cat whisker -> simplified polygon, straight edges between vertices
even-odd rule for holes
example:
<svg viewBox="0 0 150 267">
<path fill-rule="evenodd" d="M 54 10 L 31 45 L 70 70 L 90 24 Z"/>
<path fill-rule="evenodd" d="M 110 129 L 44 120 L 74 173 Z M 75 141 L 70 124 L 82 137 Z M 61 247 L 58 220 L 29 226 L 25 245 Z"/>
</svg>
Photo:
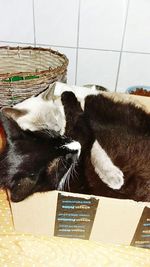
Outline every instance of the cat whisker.
<svg viewBox="0 0 150 267">
<path fill-rule="evenodd" d="M 76 167 L 78 163 L 78 162 L 77 160 L 74 164 L 74 166 L 73 170 L 76 175 L 78 175 L 78 172 L 76 171 Z"/>
<path fill-rule="evenodd" d="M 65 189 L 68 190 L 68 188 L 70 192 L 70 188 L 69 183 L 71 170 L 71 165 L 70 168 L 69 168 L 67 173 L 66 178 L 64 185 L 64 191 Z"/>
<path fill-rule="evenodd" d="M 70 172 L 71 166 L 62 178 L 59 184 L 57 189 L 61 191 L 65 190 L 66 182 L 69 176 L 70 176 Z"/>
<path fill-rule="evenodd" d="M 77 163 L 77 161 L 75 162 L 73 162 L 70 168 L 70 172 L 69 170 L 67 177 L 66 178 L 66 183 L 64 184 L 67 184 L 67 189 L 70 193 L 71 190 L 70 189 L 70 181 L 72 178 L 72 181 L 75 181 L 78 176 L 77 177 L 77 172 L 75 171 L 75 167 Z"/>
<path fill-rule="evenodd" d="M 70 172 L 68 174 L 67 178 L 67 182 L 68 188 L 67 188 L 69 192 L 71 191 L 70 186 L 70 180 L 73 179 L 74 181 L 74 166 L 75 166 L 73 162 L 70 168 Z"/>
<path fill-rule="evenodd" d="M 61 159 L 59 159 L 56 163 L 56 177 L 58 181 L 58 176 L 59 178 L 58 174 L 58 170 L 59 166 L 58 166 Z"/>
<path fill-rule="evenodd" d="M 61 162 L 65 169 L 68 169 L 66 163 L 65 165 L 65 160 L 64 160 L 61 158 L 60 157 Z"/>
<path fill-rule="evenodd" d="M 73 162 L 66 173 L 63 177 L 58 187 L 58 190 L 66 190 L 70 192 L 71 190 L 70 185 L 70 181 L 71 179 L 75 180 L 77 175 L 76 170 L 75 172 L 75 167 L 77 163 L 77 161 L 76 161 L 74 162 Z M 67 168 L 64 161 L 61 158 L 61 161 L 66 169 L 67 169 Z"/>
<path fill-rule="evenodd" d="M 78 174 L 75 168 L 76 168 L 77 163 L 75 163 L 77 162 L 73 163 L 71 177 L 73 182 L 76 182 L 76 180 L 79 180 L 78 175 Z"/>
<path fill-rule="evenodd" d="M 71 172 L 72 167 L 71 165 L 70 170 L 67 176 L 66 183 L 68 191 L 70 192 L 70 182 L 69 184 L 70 180 Z"/>
</svg>

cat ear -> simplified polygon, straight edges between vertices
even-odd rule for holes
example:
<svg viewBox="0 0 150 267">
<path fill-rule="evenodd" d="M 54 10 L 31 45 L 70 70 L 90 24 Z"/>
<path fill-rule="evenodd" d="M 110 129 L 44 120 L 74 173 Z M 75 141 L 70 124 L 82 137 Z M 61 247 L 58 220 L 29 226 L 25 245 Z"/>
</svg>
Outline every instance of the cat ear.
<svg viewBox="0 0 150 267">
<path fill-rule="evenodd" d="M 16 121 L 18 118 L 28 113 L 28 111 L 26 110 L 20 110 L 16 108 L 6 107 L 7 108 L 2 108 L 2 112 L 7 118 L 11 118 Z"/>
<path fill-rule="evenodd" d="M 47 87 L 47 88 L 41 95 L 42 99 L 46 101 L 50 100 L 54 100 L 55 99 L 54 94 L 55 89 L 56 85 L 56 82 L 55 82 L 51 84 Z"/>
<path fill-rule="evenodd" d="M 4 111 L 6 110 L 2 109 L 0 119 L 3 125 L 4 130 L 7 136 L 8 141 L 9 140 L 16 139 L 22 132 L 22 130 L 21 129 L 13 118 L 14 117 L 9 115 L 11 114 Z"/>
</svg>

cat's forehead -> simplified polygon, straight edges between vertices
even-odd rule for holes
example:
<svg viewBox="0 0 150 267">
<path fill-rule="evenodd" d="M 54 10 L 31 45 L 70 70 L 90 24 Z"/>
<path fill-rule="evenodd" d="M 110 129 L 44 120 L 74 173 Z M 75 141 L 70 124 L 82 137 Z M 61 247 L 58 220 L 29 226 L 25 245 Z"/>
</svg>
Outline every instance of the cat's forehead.
<svg viewBox="0 0 150 267">
<path fill-rule="evenodd" d="M 52 108 L 50 107 L 55 105 L 55 104 L 53 100 L 51 99 L 48 101 L 44 100 L 41 96 L 36 96 L 38 97 L 32 96 L 34 97 L 31 97 L 27 99 L 22 102 L 15 105 L 15 107 L 19 109 L 23 109 L 25 108 L 30 111 L 31 110 L 38 110 L 40 106 L 47 108 Z"/>
</svg>

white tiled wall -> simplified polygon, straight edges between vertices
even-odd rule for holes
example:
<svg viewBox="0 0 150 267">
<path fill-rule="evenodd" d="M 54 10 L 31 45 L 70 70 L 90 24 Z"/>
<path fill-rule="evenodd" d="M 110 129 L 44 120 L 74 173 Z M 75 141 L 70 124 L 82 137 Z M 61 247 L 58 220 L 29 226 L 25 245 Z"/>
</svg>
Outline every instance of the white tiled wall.
<svg viewBox="0 0 150 267">
<path fill-rule="evenodd" d="M 119 58 L 119 52 L 109 51 L 83 49 L 79 49 L 78 54 L 78 59 L 77 80 L 77 84 L 81 84 L 79 85 L 91 83 L 92 84 L 99 84 L 108 88 L 115 88 L 116 79 L 118 66 Z"/>
<path fill-rule="evenodd" d="M 81 0 L 80 13 L 80 17 L 79 40 L 79 47 L 86 48 L 100 49 L 109 50 L 120 50 L 121 48 L 123 31 L 125 22 L 126 8 L 127 4 L 127 0 L 88 0 Z"/>
<path fill-rule="evenodd" d="M 33 4 L 31 0 L 0 0 L 0 41 L 21 42 L 29 43 L 33 43 L 34 42 L 34 38 L 33 17 Z"/>
<path fill-rule="evenodd" d="M 35 0 L 34 3 L 35 3 L 34 7 L 35 13 L 35 24 L 36 42 L 39 44 L 43 44 L 61 46 L 77 47 L 77 36 L 78 26 L 77 28 L 78 22 L 78 18 L 79 0 Z"/>
<path fill-rule="evenodd" d="M 124 88 L 127 88 L 134 85 L 135 86 L 139 85 L 143 86 L 146 85 L 150 85 L 150 54 L 130 53 L 123 52 L 122 55 L 120 73 L 119 71 L 118 87 L 118 91 L 124 91 Z"/>
<path fill-rule="evenodd" d="M 125 91 L 129 86 L 140 85 L 150 85 L 150 0 L 0 0 L 0 45 L 6 44 L 15 45 L 23 45 L 30 44 L 34 46 L 47 46 L 66 54 L 70 61 L 68 69 L 68 83 L 81 85 L 95 83 L 105 86 L 110 90 Z"/>
</svg>

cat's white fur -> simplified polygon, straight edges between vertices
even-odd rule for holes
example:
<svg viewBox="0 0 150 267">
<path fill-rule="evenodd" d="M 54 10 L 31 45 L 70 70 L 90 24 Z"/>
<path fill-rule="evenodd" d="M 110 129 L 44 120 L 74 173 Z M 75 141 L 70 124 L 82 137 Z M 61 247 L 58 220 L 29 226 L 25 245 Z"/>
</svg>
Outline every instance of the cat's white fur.
<svg viewBox="0 0 150 267">
<path fill-rule="evenodd" d="M 111 188 L 116 189 L 120 189 L 121 187 L 124 183 L 123 174 L 121 170 L 116 166 L 113 163 L 105 151 L 100 145 L 97 140 L 96 140 L 93 145 L 91 151 L 91 160 L 92 164 L 94 167 L 95 171 L 104 183 L 105 183 Z"/>
<path fill-rule="evenodd" d="M 63 106 L 60 105 L 61 101 L 58 99 L 54 101 L 51 98 L 49 101 L 45 101 L 42 99 L 42 95 L 40 95 L 36 97 L 33 96 L 18 104 L 14 107 L 20 110 L 27 110 L 27 113 L 24 115 L 16 118 L 16 120 L 19 125 L 23 130 L 27 130 L 30 129 L 30 131 L 34 131 L 39 130 L 43 128 L 50 129 L 52 129 L 63 134 L 64 132 L 66 122 L 65 121 Z"/>
<path fill-rule="evenodd" d="M 61 105 L 60 95 L 65 91 L 70 91 L 74 92 L 76 96 L 82 104 L 83 107 L 84 105 L 84 100 L 87 95 L 92 94 L 96 94 L 100 93 L 95 89 L 94 85 L 90 88 L 79 87 L 73 86 L 69 86 L 63 83 L 57 82 L 56 82 L 54 86 L 54 95 L 57 96 L 54 100 L 52 99 L 51 94 L 51 87 L 46 91 L 50 91 L 50 95 L 48 101 L 44 101 L 43 96 L 48 92 L 41 93 L 41 94 L 37 96 L 33 96 L 27 99 L 20 103 L 15 105 L 15 109 L 16 108 L 20 110 L 27 110 L 27 112 L 24 116 L 16 117 L 16 120 L 20 127 L 24 130 L 30 129 L 32 131 L 38 130 L 42 128 L 52 129 L 62 134 L 64 133 L 66 124 L 64 110 L 62 103 Z"/>
<path fill-rule="evenodd" d="M 78 158 L 80 156 L 81 148 L 81 147 L 80 143 L 76 141 L 72 141 L 71 143 L 64 145 L 66 147 L 71 150 L 75 151 L 78 150 Z"/>
<path fill-rule="evenodd" d="M 48 92 L 44 92 L 37 96 L 34 96 L 16 105 L 15 108 L 22 110 L 27 110 L 28 112 L 24 115 L 17 118 L 16 119 L 17 122 L 22 129 L 26 130 L 28 129 L 32 131 L 39 130 L 43 128 L 51 129 L 60 132 L 60 135 L 64 133 L 66 124 L 65 119 L 65 115 L 63 107 L 60 98 L 52 99 L 51 92 L 51 88 L 48 89 Z M 113 164 L 110 158 L 97 141 L 94 142 L 91 152 L 91 161 L 94 167 L 95 171 L 103 182 L 107 184 L 110 187 L 114 189 L 120 189 L 124 182 L 123 175 L 122 171 L 117 167 Z M 74 86 L 69 86 L 62 83 L 57 82 L 53 85 L 54 91 L 54 95 L 59 96 L 65 91 L 70 91 L 74 92 L 76 96 L 84 108 L 84 100 L 87 95 L 92 94 L 98 94 L 99 92 L 94 86 L 91 88 L 78 87 Z M 81 146 L 80 146 L 79 142 L 74 142 L 74 141 L 68 145 L 68 148 L 78 150 L 78 155 L 80 155 Z M 48 101 L 43 99 L 45 94 L 46 93 L 47 95 Z M 49 92 L 50 92 L 50 96 L 48 97 Z"/>
</svg>

